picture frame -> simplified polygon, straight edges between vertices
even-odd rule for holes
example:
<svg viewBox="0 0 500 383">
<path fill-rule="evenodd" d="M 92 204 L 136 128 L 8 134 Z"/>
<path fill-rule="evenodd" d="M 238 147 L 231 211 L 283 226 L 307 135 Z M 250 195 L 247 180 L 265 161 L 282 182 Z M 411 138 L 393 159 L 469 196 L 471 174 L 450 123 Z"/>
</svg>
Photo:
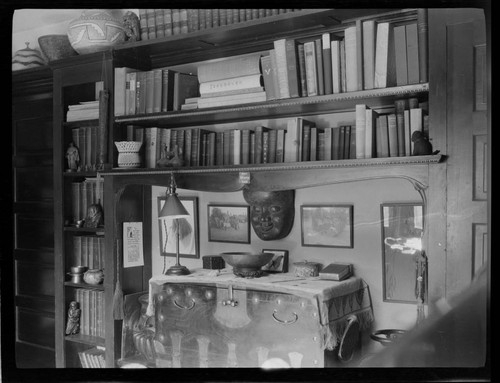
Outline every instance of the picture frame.
<svg viewBox="0 0 500 383">
<path fill-rule="evenodd" d="M 178 219 L 180 224 L 179 256 L 186 258 L 200 258 L 199 243 L 199 231 L 198 208 L 198 197 L 184 196 L 177 196 L 188 212 L 190 216 Z M 176 239 L 173 219 L 159 219 L 159 242 L 160 254 L 163 256 L 176 256 Z M 165 195 L 158 197 L 158 211 L 160 211 L 166 200 Z"/>
<path fill-rule="evenodd" d="M 215 242 L 238 243 L 246 244 L 250 244 L 250 230 L 249 209 L 249 205 L 236 205 L 214 204 L 208 204 L 207 207 L 208 233 L 208 242 Z"/>
<path fill-rule="evenodd" d="M 423 203 L 419 202 L 383 203 L 380 208 L 381 220 L 382 269 L 383 285 L 383 301 L 401 303 L 418 303 L 415 295 L 416 271 L 416 263 L 422 252 L 422 246 L 424 226 L 424 212 Z M 423 291 L 428 291 L 426 286 Z"/>
<path fill-rule="evenodd" d="M 353 205 L 301 205 L 301 244 L 305 247 L 321 247 L 344 248 L 353 248 Z"/>
<path fill-rule="evenodd" d="M 288 250 L 267 249 L 263 249 L 261 253 L 271 253 L 274 255 L 270 262 L 260 268 L 266 272 L 273 273 L 284 273 L 288 272 Z"/>
</svg>

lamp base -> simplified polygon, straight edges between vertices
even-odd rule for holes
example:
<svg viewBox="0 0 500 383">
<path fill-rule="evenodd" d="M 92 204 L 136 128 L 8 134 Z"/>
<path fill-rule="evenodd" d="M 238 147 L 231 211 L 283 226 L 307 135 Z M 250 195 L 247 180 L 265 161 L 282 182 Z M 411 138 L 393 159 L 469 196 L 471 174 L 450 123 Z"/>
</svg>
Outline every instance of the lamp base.
<svg viewBox="0 0 500 383">
<path fill-rule="evenodd" d="M 186 267 L 182 265 L 173 265 L 175 266 L 171 266 L 165 273 L 165 275 L 189 275 L 190 273 L 189 269 Z"/>
</svg>

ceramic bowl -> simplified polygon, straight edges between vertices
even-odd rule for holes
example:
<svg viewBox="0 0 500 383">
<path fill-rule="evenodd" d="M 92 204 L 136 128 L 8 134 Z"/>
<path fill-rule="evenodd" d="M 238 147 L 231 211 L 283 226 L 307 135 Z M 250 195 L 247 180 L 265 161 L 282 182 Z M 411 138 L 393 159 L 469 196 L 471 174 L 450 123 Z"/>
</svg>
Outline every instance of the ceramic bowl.
<svg viewBox="0 0 500 383">
<path fill-rule="evenodd" d="M 116 141 L 115 144 L 119 153 L 134 153 L 139 152 L 140 149 L 142 145 L 142 141 Z"/>
<path fill-rule="evenodd" d="M 89 269 L 88 268 L 87 266 L 74 266 L 70 267 L 71 274 L 82 274 Z"/>
<path fill-rule="evenodd" d="M 52 35 L 46 35 L 38 37 L 38 42 L 42 52 L 47 58 L 49 62 L 55 60 L 62 59 L 68 57 L 75 56 L 78 54 L 72 47 L 70 43 L 69 39 L 67 35 L 58 35 L 54 34 Z"/>
<path fill-rule="evenodd" d="M 240 252 L 226 252 L 221 254 L 221 255 L 225 262 L 233 267 L 233 273 L 236 275 L 248 278 L 259 277 L 263 274 L 261 267 L 270 262 L 273 257 L 273 253 L 262 253 Z"/>
<path fill-rule="evenodd" d="M 99 269 L 91 269 L 87 271 L 86 271 L 83 276 L 84 281 L 89 284 L 97 285 L 102 283 L 104 278 L 104 274 L 103 270 Z"/>
</svg>

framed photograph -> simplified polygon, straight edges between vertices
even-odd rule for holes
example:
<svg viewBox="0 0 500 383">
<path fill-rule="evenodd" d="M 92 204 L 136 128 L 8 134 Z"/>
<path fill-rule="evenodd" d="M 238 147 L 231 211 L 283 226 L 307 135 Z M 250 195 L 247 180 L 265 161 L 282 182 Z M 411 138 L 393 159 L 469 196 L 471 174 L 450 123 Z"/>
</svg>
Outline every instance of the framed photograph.
<svg viewBox="0 0 500 383">
<path fill-rule="evenodd" d="M 207 206 L 208 210 L 208 241 L 213 242 L 243 243 L 247 244 L 250 243 L 250 233 L 249 210 L 249 206 L 245 205 L 218 205 L 212 204 Z"/>
<path fill-rule="evenodd" d="M 177 196 L 190 215 L 184 218 L 180 218 L 176 220 L 172 219 L 163 219 L 159 220 L 159 236 L 160 254 L 163 256 L 176 256 L 176 244 L 177 222 L 179 229 L 179 256 L 187 258 L 200 258 L 199 251 L 199 244 L 198 197 L 191 197 Z M 158 197 L 158 212 L 163 207 L 166 197 Z"/>
<path fill-rule="evenodd" d="M 387 203 L 381 205 L 382 248 L 383 296 L 384 301 L 407 303 L 417 303 L 415 292 L 416 277 L 415 272 L 417 263 L 422 253 L 422 240 L 424 228 L 423 217 L 423 203 Z"/>
<path fill-rule="evenodd" d="M 288 272 L 288 250 L 263 249 L 262 252 L 265 253 L 272 253 L 273 257 L 270 262 L 263 266 L 262 270 L 273 273 L 284 273 Z"/>
<path fill-rule="evenodd" d="M 301 208 L 301 238 L 302 246 L 324 247 L 353 248 L 353 205 L 303 205 Z"/>
</svg>

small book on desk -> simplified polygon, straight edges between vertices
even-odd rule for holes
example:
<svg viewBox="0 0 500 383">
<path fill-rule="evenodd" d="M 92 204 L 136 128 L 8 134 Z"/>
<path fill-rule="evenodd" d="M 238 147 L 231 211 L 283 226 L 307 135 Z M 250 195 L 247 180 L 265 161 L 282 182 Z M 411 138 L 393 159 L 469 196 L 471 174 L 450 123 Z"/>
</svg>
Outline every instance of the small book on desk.
<svg viewBox="0 0 500 383">
<path fill-rule="evenodd" d="M 319 272 L 319 279 L 325 279 L 339 281 L 346 279 L 353 275 L 353 268 L 352 264 L 346 263 L 331 263 Z"/>
</svg>

